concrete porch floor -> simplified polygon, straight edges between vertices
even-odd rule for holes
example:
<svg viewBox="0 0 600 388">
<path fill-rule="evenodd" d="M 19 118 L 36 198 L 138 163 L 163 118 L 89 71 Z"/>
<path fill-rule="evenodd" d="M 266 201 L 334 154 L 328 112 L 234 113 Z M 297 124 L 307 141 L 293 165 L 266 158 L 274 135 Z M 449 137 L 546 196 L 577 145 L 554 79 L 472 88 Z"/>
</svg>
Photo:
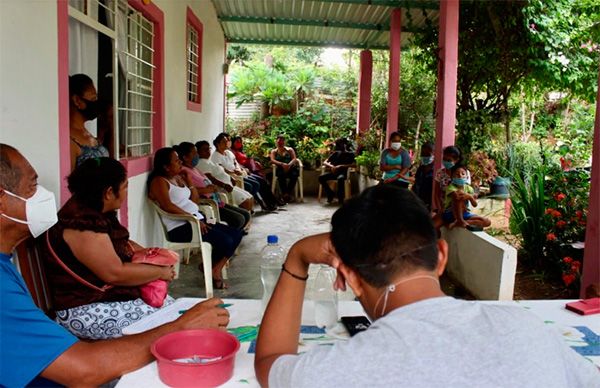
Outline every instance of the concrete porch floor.
<svg viewBox="0 0 600 388">
<path fill-rule="evenodd" d="M 263 213 L 259 210 L 254 214 L 249 234 L 244 237 L 239 247 L 238 252 L 230 262 L 230 266 L 228 270 L 228 280 L 229 288 L 225 290 L 215 290 L 215 296 L 223 298 L 258 299 L 262 298 L 262 286 L 260 278 L 260 252 L 266 243 L 267 236 L 271 234 L 278 235 L 280 244 L 287 250 L 293 243 L 305 236 L 328 231 L 330 227 L 330 218 L 338 207 L 337 205 L 328 205 L 324 200 L 320 203 L 313 197 L 305 197 L 305 203 L 290 203 L 280 210 L 272 213 Z M 204 282 L 203 274 L 198 268 L 201 258 L 197 255 L 192 255 L 189 265 L 181 265 L 179 278 L 170 284 L 169 294 L 175 298 L 186 297 L 205 297 Z M 460 287 L 458 287 L 445 277 L 442 277 L 442 287 L 447 294 L 461 298 L 469 298 Z M 339 295 L 340 300 L 352 300 L 355 296 L 350 292 L 346 292 Z M 310 274 L 314 275 L 317 269 L 311 267 Z"/>
</svg>

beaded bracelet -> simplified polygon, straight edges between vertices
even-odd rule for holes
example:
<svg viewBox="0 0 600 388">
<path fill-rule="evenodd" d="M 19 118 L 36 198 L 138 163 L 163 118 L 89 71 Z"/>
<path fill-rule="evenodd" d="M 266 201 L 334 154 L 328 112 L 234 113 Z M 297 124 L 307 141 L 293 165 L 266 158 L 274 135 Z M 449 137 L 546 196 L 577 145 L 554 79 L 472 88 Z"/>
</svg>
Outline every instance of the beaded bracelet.
<svg viewBox="0 0 600 388">
<path fill-rule="evenodd" d="M 297 275 L 293 273 L 286 269 L 284 264 L 282 264 L 282 272 L 285 272 L 294 278 L 299 280 L 302 281 L 307 281 L 308 277 L 309 277 L 308 274 L 304 277 Z"/>
</svg>

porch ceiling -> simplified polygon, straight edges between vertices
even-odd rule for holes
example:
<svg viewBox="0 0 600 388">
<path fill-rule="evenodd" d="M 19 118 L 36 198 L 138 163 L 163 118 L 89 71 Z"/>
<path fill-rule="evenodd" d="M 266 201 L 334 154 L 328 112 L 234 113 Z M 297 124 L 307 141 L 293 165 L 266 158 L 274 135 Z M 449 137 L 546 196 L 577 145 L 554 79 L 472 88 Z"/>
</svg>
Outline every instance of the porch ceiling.
<svg viewBox="0 0 600 388">
<path fill-rule="evenodd" d="M 376 49 L 389 49 L 390 13 L 395 8 L 402 8 L 402 47 L 407 46 L 413 34 L 438 25 L 439 0 L 212 0 L 227 41 L 231 43 L 340 47 L 349 48 Z"/>
</svg>

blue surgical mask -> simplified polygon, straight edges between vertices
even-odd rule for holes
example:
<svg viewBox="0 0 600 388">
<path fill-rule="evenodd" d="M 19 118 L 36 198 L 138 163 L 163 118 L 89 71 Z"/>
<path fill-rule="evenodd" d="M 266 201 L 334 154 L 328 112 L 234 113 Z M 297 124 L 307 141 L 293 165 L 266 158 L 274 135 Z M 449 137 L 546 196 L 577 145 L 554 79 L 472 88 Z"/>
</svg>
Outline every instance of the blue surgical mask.
<svg viewBox="0 0 600 388">
<path fill-rule="evenodd" d="M 445 160 L 442 162 L 444 167 L 447 169 L 452 169 L 450 168 L 454 167 L 455 163 L 451 161 L 445 161 Z"/>
<path fill-rule="evenodd" d="M 465 178 L 452 178 L 452 182 L 454 185 L 461 186 L 466 184 L 467 183 Z"/>
<path fill-rule="evenodd" d="M 191 163 L 192 167 L 196 167 L 199 162 L 200 158 L 197 154 L 196 157 L 195 155 L 191 161 Z"/>
<path fill-rule="evenodd" d="M 424 156 L 426 157 L 421 157 L 421 164 L 423 165 L 427 165 L 431 164 L 434 160 L 434 156 Z"/>
</svg>

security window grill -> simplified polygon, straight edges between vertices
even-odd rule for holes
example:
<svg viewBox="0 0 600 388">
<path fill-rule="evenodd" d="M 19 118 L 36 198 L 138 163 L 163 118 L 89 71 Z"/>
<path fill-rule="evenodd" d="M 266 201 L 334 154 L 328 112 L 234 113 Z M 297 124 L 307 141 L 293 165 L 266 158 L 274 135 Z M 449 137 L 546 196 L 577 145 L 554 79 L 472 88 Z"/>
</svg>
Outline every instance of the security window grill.
<svg viewBox="0 0 600 388">
<path fill-rule="evenodd" d="M 188 23 L 187 26 L 188 35 L 187 44 L 187 66 L 188 70 L 187 85 L 187 93 L 188 101 L 194 103 L 201 104 L 200 63 L 199 42 L 201 34 L 192 24 Z"/>
<path fill-rule="evenodd" d="M 154 58 L 154 24 L 124 1 L 119 1 L 119 11 L 124 19 L 125 31 L 119 31 L 120 38 L 118 46 L 120 74 L 119 112 L 120 134 L 120 151 L 121 157 L 137 157 L 152 154 L 152 137 L 154 110 L 153 112 Z"/>
</svg>

